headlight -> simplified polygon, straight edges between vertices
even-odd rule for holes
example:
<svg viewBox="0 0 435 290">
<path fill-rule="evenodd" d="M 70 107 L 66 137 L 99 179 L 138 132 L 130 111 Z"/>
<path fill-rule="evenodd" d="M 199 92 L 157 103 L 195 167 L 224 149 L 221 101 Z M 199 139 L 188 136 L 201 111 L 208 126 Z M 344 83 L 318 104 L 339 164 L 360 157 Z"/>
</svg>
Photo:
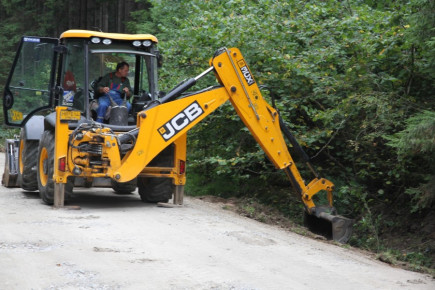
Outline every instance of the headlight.
<svg viewBox="0 0 435 290">
<path fill-rule="evenodd" d="M 104 43 L 102 44 L 109 45 L 113 42 L 109 39 L 105 39 L 102 41 Z"/>
<path fill-rule="evenodd" d="M 151 46 L 152 42 L 149 40 L 145 40 L 142 42 L 143 46 L 147 47 Z"/>
<path fill-rule="evenodd" d="M 97 44 L 101 42 L 101 39 L 97 37 L 93 37 L 92 39 L 91 37 L 91 42 L 95 44 Z"/>
<path fill-rule="evenodd" d="M 141 42 L 137 40 L 135 41 L 133 41 L 133 46 L 138 47 L 141 45 Z"/>
</svg>

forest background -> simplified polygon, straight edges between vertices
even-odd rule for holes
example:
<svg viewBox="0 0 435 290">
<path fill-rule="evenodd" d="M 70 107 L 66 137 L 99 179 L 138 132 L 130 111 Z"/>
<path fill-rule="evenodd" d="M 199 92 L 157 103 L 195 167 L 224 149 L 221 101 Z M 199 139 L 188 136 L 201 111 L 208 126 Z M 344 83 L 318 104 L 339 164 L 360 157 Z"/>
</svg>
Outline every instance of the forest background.
<svg viewBox="0 0 435 290">
<path fill-rule="evenodd" d="M 217 48 L 224 47 L 240 47 L 258 83 L 267 87 L 262 91 L 269 102 L 273 98 L 282 116 L 321 174 L 336 184 L 335 205 L 341 214 L 356 220 L 350 245 L 373 251 L 381 260 L 397 264 L 405 263 L 415 270 L 435 269 L 435 33 L 435 0 L 357 0 L 327 1 L 229 0 L 225 1 L 197 0 L 186 1 L 136 0 L 57 1 L 53 0 L 0 0 L 0 88 L 2 92 L 21 35 L 32 35 L 57 37 L 66 29 L 85 29 L 127 33 L 150 33 L 157 36 L 165 62 L 159 73 L 161 89 L 167 91 L 185 78 L 194 76 L 207 68 L 209 59 Z M 229 105 L 225 105 L 189 133 L 187 193 L 193 195 L 215 195 L 226 198 L 237 197 L 245 214 L 265 221 L 268 215 L 264 211 L 265 207 L 276 209 L 297 224 L 302 224 L 302 205 L 289 189 L 285 174 L 274 169 Z M 1 142 L 15 131 L 2 129 L 0 133 Z M 310 172 L 302 166 L 300 170 L 308 181 L 311 177 Z M 200 83 L 196 88 L 207 86 Z"/>
</svg>

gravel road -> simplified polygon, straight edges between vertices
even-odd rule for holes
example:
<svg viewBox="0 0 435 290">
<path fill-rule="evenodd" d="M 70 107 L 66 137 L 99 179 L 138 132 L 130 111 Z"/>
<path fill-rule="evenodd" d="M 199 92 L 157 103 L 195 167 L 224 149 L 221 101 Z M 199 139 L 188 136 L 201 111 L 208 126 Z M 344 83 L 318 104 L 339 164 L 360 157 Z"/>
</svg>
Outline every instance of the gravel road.
<svg viewBox="0 0 435 290">
<path fill-rule="evenodd" d="M 37 192 L 25 192 L 18 188 L 10 189 L 0 186 L 0 289 L 299 289 L 435 289 L 435 281 L 429 276 L 392 267 L 354 250 L 311 239 L 239 216 L 214 204 L 187 197 L 183 208 L 163 208 L 141 202 L 137 194 L 118 196 L 109 189 L 77 189 L 72 204 L 80 206 L 80 210 L 54 209 L 41 203 Z M 4 154 L 0 154 L 0 173 L 3 174 Z"/>
</svg>

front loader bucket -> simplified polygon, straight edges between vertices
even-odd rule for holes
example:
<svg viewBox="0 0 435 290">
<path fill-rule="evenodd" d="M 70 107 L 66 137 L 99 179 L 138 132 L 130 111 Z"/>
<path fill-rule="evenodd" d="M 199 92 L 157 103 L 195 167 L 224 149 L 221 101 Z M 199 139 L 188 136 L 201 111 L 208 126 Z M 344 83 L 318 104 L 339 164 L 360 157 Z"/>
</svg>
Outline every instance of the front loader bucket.
<svg viewBox="0 0 435 290">
<path fill-rule="evenodd" d="M 18 165 L 19 143 L 19 139 L 6 139 L 5 149 L 6 149 L 5 157 L 5 161 L 4 172 L 2 178 L 2 185 L 6 187 L 15 187 L 19 186 L 18 181 Z"/>
<path fill-rule="evenodd" d="M 304 223 L 308 228 L 312 232 L 326 237 L 327 239 L 331 239 L 340 243 L 347 243 L 352 233 L 352 228 L 354 221 L 348 218 L 327 212 L 328 207 L 316 207 L 315 213 L 311 214 L 305 213 L 304 219 Z"/>
</svg>

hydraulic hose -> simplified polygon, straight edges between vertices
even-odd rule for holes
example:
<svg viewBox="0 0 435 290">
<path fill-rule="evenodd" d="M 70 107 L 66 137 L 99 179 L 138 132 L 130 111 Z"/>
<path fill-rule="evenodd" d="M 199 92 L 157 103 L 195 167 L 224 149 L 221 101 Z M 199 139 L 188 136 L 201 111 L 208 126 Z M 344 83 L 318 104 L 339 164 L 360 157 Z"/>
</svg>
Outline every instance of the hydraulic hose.
<svg viewBox="0 0 435 290">
<path fill-rule="evenodd" d="M 285 124 L 281 116 L 279 114 L 279 121 L 281 129 L 284 135 L 292 145 L 296 151 L 298 155 L 302 158 L 309 168 L 317 178 L 319 177 L 318 173 L 315 171 L 310 161 L 310 159 L 306 153 L 302 148 L 288 128 Z"/>
</svg>

